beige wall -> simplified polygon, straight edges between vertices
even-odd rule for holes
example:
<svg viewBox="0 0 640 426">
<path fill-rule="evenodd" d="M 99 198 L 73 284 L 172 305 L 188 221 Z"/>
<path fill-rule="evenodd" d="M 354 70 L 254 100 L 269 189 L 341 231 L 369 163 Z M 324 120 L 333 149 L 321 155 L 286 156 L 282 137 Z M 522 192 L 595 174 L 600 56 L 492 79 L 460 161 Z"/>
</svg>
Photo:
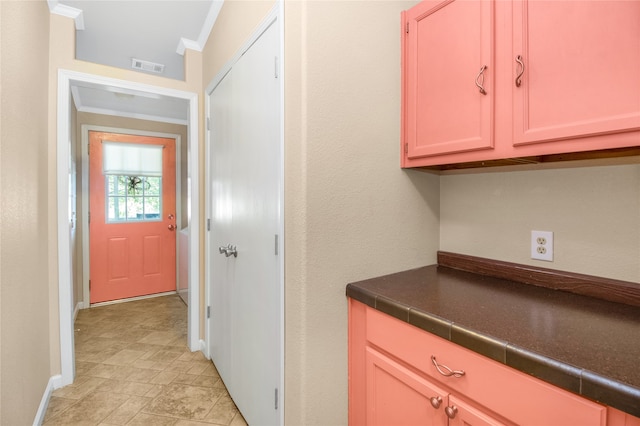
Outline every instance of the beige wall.
<svg viewBox="0 0 640 426">
<path fill-rule="evenodd" d="M 411 3 L 391 1 L 367 2 L 293 2 L 285 2 L 285 245 L 286 249 L 285 308 L 285 420 L 287 424 L 347 424 L 347 306 L 344 291 L 348 282 L 434 262 L 438 243 L 439 180 L 437 176 L 399 169 L 399 111 L 400 99 L 399 12 Z M 203 57 L 205 79 L 211 79 L 248 37 L 271 7 L 263 2 L 227 2 L 223 7 Z"/>
<path fill-rule="evenodd" d="M 478 173 L 445 175 L 441 177 L 441 235 L 440 248 L 444 250 L 502 260 L 635 282 L 640 282 L 640 159 L 636 158 L 623 161 L 632 164 L 605 165 L 601 162 L 576 163 L 585 167 L 561 168 L 539 167 L 535 170 L 504 171 L 500 169 Z M 554 262 L 530 260 L 530 230 L 554 231 Z"/>
<path fill-rule="evenodd" d="M 203 89 L 207 86 L 225 64 L 230 60 L 252 33 L 262 20 L 275 4 L 275 0 L 226 0 L 222 8 L 203 51 Z"/>
<path fill-rule="evenodd" d="M 0 425 L 19 425 L 32 423 L 50 377 L 49 358 L 49 301 L 47 268 L 50 260 L 47 253 L 48 217 L 52 209 L 47 198 L 47 170 L 48 110 L 47 99 L 48 79 L 49 13 L 46 2 L 13 2 L 1 1 L 0 6 L 0 88 L 1 92 L 0 121 L 0 233 L 0 263 L 1 295 L 0 342 L 1 350 Z"/>
<path fill-rule="evenodd" d="M 400 71 L 400 12 L 416 2 L 382 1 L 370 2 L 311 1 L 285 3 L 286 176 L 285 209 L 286 241 L 286 419 L 289 424 L 347 424 L 347 305 L 344 293 L 347 282 L 433 263 L 438 245 L 439 177 L 399 169 Z"/>
</svg>

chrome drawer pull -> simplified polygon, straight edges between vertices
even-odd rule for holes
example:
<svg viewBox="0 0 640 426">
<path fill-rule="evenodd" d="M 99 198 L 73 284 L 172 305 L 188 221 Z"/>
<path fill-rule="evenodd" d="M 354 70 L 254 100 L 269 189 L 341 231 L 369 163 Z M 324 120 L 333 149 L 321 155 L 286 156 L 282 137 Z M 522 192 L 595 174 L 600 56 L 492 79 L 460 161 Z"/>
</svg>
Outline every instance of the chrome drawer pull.
<svg viewBox="0 0 640 426">
<path fill-rule="evenodd" d="M 453 370 L 447 366 L 442 364 L 438 364 L 436 360 L 435 356 L 432 355 L 431 358 L 433 364 L 437 370 L 440 374 L 447 377 L 451 377 L 452 376 L 457 378 L 461 377 L 465 375 L 465 371 L 463 370 Z"/>
</svg>

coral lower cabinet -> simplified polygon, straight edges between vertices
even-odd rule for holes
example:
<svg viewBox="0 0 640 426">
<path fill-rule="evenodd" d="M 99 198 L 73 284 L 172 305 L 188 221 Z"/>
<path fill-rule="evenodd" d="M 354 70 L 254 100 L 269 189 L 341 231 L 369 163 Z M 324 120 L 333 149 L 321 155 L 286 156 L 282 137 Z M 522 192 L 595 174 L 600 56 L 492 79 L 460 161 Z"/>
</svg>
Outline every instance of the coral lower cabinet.
<svg viewBox="0 0 640 426">
<path fill-rule="evenodd" d="M 630 147 L 640 144 L 640 1 L 558 1 L 426 0 L 402 14 L 402 40 L 403 95 L 402 130 L 402 167 L 412 167 Z"/>
<path fill-rule="evenodd" d="M 608 408 L 517 371 L 387 315 L 349 298 L 349 425 L 512 425 L 605 426 Z"/>
</svg>

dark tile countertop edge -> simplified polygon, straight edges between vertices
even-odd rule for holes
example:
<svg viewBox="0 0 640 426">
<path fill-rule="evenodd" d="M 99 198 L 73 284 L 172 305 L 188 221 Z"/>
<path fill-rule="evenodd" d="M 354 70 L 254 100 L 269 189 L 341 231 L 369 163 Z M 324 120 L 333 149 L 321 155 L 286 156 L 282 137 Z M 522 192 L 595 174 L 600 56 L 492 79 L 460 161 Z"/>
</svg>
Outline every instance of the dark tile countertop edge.
<svg viewBox="0 0 640 426">
<path fill-rule="evenodd" d="M 346 295 L 351 298 L 386 314 L 508 366 L 566 390 L 615 408 L 640 418 L 640 389 L 605 376 L 557 360 L 477 331 L 472 328 L 449 320 L 381 295 L 359 286 L 357 282 L 346 285 Z"/>
</svg>

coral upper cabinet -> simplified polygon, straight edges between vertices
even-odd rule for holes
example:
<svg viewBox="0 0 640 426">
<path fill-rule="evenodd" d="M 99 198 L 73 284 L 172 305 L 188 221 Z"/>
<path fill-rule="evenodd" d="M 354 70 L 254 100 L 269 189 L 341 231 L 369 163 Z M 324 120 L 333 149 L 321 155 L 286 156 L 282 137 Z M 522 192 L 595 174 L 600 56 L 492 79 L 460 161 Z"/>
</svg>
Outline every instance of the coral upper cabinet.
<svg viewBox="0 0 640 426">
<path fill-rule="evenodd" d="M 640 145 L 640 1 L 552 1 L 429 0 L 420 3 L 402 14 L 403 101 L 402 106 L 402 167 L 416 167 L 587 151 L 606 150 Z"/>
</svg>

